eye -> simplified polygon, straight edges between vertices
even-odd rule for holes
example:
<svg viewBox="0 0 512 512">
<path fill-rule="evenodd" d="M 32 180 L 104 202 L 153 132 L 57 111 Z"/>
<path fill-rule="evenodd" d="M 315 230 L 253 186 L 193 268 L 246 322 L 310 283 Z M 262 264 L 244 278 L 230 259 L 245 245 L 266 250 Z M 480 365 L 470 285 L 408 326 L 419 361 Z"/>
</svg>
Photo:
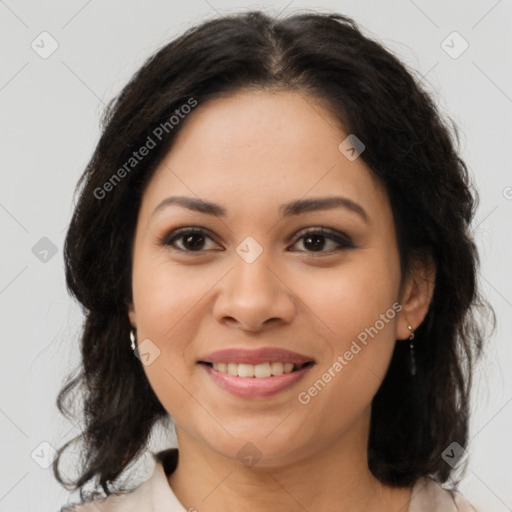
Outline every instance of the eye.
<svg viewBox="0 0 512 512">
<path fill-rule="evenodd" d="M 298 252 L 329 253 L 355 247 L 349 237 L 340 232 L 320 227 L 303 232 L 294 245 L 303 240 L 304 246 L 310 250 Z M 186 227 L 175 230 L 160 241 L 160 245 L 170 246 L 180 251 L 189 253 L 198 252 L 196 253 L 205 252 L 207 246 L 206 239 L 213 240 L 203 228 L 195 227 Z M 322 250 L 326 247 L 326 239 L 335 247 L 329 251 Z"/>
<path fill-rule="evenodd" d="M 311 229 L 303 233 L 299 238 L 296 243 L 302 239 L 305 247 L 312 249 L 305 252 L 329 253 L 349 248 L 355 248 L 350 238 L 346 235 L 340 232 L 330 230 L 320 226 L 319 228 Z M 328 251 L 323 251 L 326 244 L 325 241 L 326 239 L 335 244 L 334 250 Z"/>
<path fill-rule="evenodd" d="M 205 245 L 205 239 L 212 239 L 206 232 L 204 229 L 196 227 L 184 227 L 186 228 L 181 228 L 174 231 L 169 235 L 164 238 L 161 242 L 162 245 L 170 246 L 184 252 L 205 252 L 201 250 Z M 178 241 L 183 242 L 179 248 L 176 243 Z"/>
</svg>

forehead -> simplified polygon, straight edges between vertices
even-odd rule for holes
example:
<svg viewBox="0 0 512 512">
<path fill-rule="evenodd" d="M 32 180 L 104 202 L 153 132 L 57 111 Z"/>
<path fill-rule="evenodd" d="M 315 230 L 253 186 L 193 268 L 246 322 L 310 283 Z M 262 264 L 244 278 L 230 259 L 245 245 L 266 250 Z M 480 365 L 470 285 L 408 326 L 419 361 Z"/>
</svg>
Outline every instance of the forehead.
<svg viewBox="0 0 512 512">
<path fill-rule="evenodd" d="M 238 93 L 228 97 L 209 101 L 199 105 L 188 115 L 169 152 L 158 167 L 147 188 L 143 200 L 143 209 L 153 208 L 168 195 L 198 196 L 225 205 L 228 213 L 249 214 L 259 207 L 264 211 L 276 208 L 275 204 L 300 198 L 341 194 L 363 205 L 370 214 L 381 215 L 388 209 L 387 197 L 378 181 L 361 158 L 349 160 L 339 147 L 349 134 L 344 131 L 341 124 L 329 111 L 327 106 L 315 98 L 296 92 L 278 92 L 253 91 Z"/>
</svg>

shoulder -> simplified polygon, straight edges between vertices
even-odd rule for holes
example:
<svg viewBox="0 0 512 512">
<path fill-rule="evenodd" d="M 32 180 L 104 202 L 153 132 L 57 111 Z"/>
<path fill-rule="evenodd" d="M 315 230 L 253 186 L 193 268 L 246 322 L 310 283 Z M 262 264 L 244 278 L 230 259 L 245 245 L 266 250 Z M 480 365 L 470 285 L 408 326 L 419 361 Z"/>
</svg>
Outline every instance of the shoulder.
<svg viewBox="0 0 512 512">
<path fill-rule="evenodd" d="M 104 498 L 99 498 L 86 502 L 73 504 L 69 504 L 61 508 L 59 512 L 130 512 L 151 511 L 155 505 L 162 503 L 174 505 L 172 492 L 169 487 L 166 476 L 175 469 L 177 462 L 177 449 L 169 449 L 156 454 L 152 453 L 155 464 L 152 475 L 145 481 L 130 492 L 113 494 Z"/>
<path fill-rule="evenodd" d="M 113 494 L 105 498 L 100 498 L 82 503 L 77 503 L 73 505 L 68 505 L 61 508 L 59 512 L 135 512 L 142 504 L 138 491 L 143 486 L 141 486 L 134 491 L 123 494 Z"/>
<path fill-rule="evenodd" d="M 408 512 L 479 512 L 460 492 L 455 489 L 449 489 L 445 488 L 431 477 L 423 477 L 418 480 L 414 486 L 412 491 L 411 500 Z"/>
</svg>

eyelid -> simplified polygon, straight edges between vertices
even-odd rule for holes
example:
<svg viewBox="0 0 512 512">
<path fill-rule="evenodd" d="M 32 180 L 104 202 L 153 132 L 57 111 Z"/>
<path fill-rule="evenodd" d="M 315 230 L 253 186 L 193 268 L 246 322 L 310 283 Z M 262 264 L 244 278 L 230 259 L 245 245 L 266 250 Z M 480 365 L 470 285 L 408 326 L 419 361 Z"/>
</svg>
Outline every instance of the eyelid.
<svg viewBox="0 0 512 512">
<path fill-rule="evenodd" d="M 355 247 L 350 236 L 336 229 L 323 226 L 316 226 L 305 228 L 295 234 L 292 238 L 295 240 L 294 245 L 299 242 L 299 240 L 309 234 L 318 234 L 339 245 L 334 249 L 326 251 L 320 251 L 316 254 L 315 251 L 296 251 L 303 253 L 323 255 L 328 255 L 339 252 L 343 250 L 355 248 Z"/>
<path fill-rule="evenodd" d="M 176 248 L 172 246 L 172 242 L 177 239 L 188 233 L 204 235 L 211 239 L 215 241 L 209 229 L 197 226 L 183 226 L 172 230 L 157 240 L 159 245 L 172 247 L 174 249 Z M 199 254 L 206 251 L 187 251 L 180 249 L 175 249 L 183 253 L 195 253 Z"/>
<path fill-rule="evenodd" d="M 318 234 L 339 245 L 337 248 L 326 251 L 308 251 L 304 250 L 292 251 L 314 255 L 328 255 L 348 249 L 355 248 L 350 236 L 338 230 L 324 226 L 311 226 L 298 231 L 286 240 L 287 245 L 293 241 L 293 246 L 297 243 L 305 236 L 311 234 Z M 205 250 L 193 251 L 180 249 L 173 246 L 174 241 L 185 234 L 193 233 L 204 235 L 215 242 L 215 237 L 211 233 L 209 229 L 197 226 L 183 226 L 172 230 L 157 240 L 159 245 L 170 247 L 182 253 L 189 254 L 200 254 L 206 252 Z"/>
</svg>

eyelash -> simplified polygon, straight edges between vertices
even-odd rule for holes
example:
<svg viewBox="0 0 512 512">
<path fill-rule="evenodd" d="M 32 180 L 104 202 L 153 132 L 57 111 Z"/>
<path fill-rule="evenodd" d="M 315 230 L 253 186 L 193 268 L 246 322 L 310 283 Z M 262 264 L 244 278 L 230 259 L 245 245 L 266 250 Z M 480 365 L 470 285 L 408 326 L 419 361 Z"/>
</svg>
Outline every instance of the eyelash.
<svg viewBox="0 0 512 512">
<path fill-rule="evenodd" d="M 344 250 L 354 248 L 351 238 L 342 233 L 333 231 L 324 227 L 318 227 L 309 229 L 301 234 L 296 240 L 294 244 L 310 235 L 320 235 L 328 239 L 337 243 L 342 246 L 330 251 L 321 251 L 317 252 L 313 251 L 298 251 L 301 252 L 307 252 L 313 255 L 327 255 Z M 159 245 L 166 246 L 171 246 L 172 248 L 184 253 L 192 254 L 205 252 L 204 250 L 194 251 L 177 248 L 174 244 L 177 239 L 181 239 L 186 235 L 195 234 L 199 234 L 211 239 L 212 239 L 203 228 L 195 227 L 186 227 L 182 228 L 179 228 L 165 236 L 159 241 Z"/>
</svg>

